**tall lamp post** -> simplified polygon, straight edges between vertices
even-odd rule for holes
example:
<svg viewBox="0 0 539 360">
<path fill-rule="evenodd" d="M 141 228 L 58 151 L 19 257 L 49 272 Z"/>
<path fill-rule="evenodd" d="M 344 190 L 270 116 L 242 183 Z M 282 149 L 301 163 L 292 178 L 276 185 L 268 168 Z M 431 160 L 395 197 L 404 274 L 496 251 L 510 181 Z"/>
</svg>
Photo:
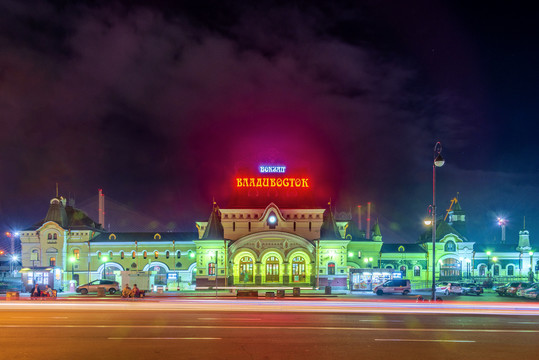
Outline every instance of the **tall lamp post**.
<svg viewBox="0 0 539 360">
<path fill-rule="evenodd" d="M 106 266 L 108 261 L 108 257 L 107 256 L 103 256 L 102 258 L 103 264 L 104 262 L 103 269 L 103 274 L 102 279 L 106 279 Z"/>
<path fill-rule="evenodd" d="M 505 229 L 507 222 L 507 220 L 503 218 L 499 217 L 497 219 L 498 224 L 501 228 L 501 243 L 504 244 L 505 244 L 505 237 L 506 239 L 505 233 Z"/>
<path fill-rule="evenodd" d="M 486 252 L 487 256 L 487 275 L 486 273 L 487 277 L 488 277 L 491 272 L 490 271 L 490 259 L 491 251 L 488 251 Z"/>
<path fill-rule="evenodd" d="M 529 252 L 530 258 L 530 273 L 532 277 L 531 281 L 535 281 L 535 278 L 533 264 L 533 258 L 534 252 L 532 251 Z"/>
<path fill-rule="evenodd" d="M 436 234 L 436 190 L 436 168 L 444 165 L 445 161 L 441 155 L 442 147 L 441 143 L 437 142 L 434 147 L 433 166 L 433 190 L 432 213 L 432 270 L 433 274 L 432 279 L 432 300 L 435 301 L 436 299 L 436 286 L 435 282 L 436 262 L 435 254 Z"/>
</svg>

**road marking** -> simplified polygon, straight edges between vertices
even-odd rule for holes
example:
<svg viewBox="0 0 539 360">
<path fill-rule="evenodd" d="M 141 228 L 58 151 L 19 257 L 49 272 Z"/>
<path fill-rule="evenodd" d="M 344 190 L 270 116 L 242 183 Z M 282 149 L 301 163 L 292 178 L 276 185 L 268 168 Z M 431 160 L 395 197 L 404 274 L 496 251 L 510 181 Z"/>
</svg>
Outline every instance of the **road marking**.
<svg viewBox="0 0 539 360">
<path fill-rule="evenodd" d="M 205 320 L 209 321 L 222 320 L 243 321 L 261 321 L 261 319 L 259 318 L 198 318 L 198 320 Z"/>
<path fill-rule="evenodd" d="M 152 329 L 156 328 L 161 329 L 242 329 L 265 330 L 308 330 L 306 331 L 319 330 L 350 331 L 377 331 L 410 332 L 446 332 L 503 333 L 539 333 L 539 330 L 503 329 L 437 329 L 425 328 L 421 329 L 405 328 L 395 328 L 343 327 L 322 327 L 306 326 L 302 327 L 286 326 L 235 326 L 217 325 L 213 326 L 195 325 L 108 325 L 94 325 L 78 324 L 74 325 L 34 324 L 30 325 L 22 324 L 0 324 L 0 328 L 129 328 Z"/>
<path fill-rule="evenodd" d="M 133 338 L 127 337 L 109 337 L 108 340 L 222 340 L 222 338 L 202 337 L 196 338 L 198 337 L 131 337 Z"/>
<path fill-rule="evenodd" d="M 11 317 L 11 319 L 68 319 L 68 317 L 38 317 L 40 318 L 32 317 Z"/>
<path fill-rule="evenodd" d="M 531 324 L 535 325 L 539 324 L 538 322 L 510 322 L 508 323 L 517 324 Z"/>
<path fill-rule="evenodd" d="M 453 340 L 433 339 L 432 340 L 426 339 L 374 339 L 375 341 L 394 342 L 440 342 L 461 343 L 474 343 L 477 341 L 465 340 Z"/>
<path fill-rule="evenodd" d="M 400 320 L 389 320 L 377 319 L 373 319 L 371 320 L 359 320 L 362 322 L 390 322 L 401 323 L 404 321 Z"/>
</svg>

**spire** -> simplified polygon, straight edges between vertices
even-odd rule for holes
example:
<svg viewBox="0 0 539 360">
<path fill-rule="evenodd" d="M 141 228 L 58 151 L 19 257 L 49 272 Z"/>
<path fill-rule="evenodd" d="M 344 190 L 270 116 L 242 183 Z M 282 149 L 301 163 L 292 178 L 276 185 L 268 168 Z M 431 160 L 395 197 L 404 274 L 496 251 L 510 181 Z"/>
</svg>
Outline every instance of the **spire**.
<svg viewBox="0 0 539 360">
<path fill-rule="evenodd" d="M 376 222 L 372 228 L 372 235 L 373 233 L 372 240 L 375 241 L 382 241 L 382 237 L 378 220 L 377 218 Z"/>
<path fill-rule="evenodd" d="M 220 240 L 224 239 L 224 230 L 221 222 L 221 218 L 220 211 L 214 199 L 213 202 L 213 207 L 212 212 L 209 218 L 207 226 L 203 235 L 201 238 L 202 239 Z"/>
<path fill-rule="evenodd" d="M 50 221 L 56 222 L 59 225 L 64 228 L 68 228 L 68 218 L 64 204 L 61 198 L 55 197 L 50 201 L 50 205 L 48 211 L 44 220 L 45 222 Z"/>
<path fill-rule="evenodd" d="M 326 211 L 324 215 L 327 213 L 329 215 L 324 216 L 324 220 L 321 227 L 320 232 L 320 240 L 328 240 L 342 239 L 342 238 L 336 224 L 331 208 L 331 199 L 328 204 L 329 208 Z"/>
</svg>

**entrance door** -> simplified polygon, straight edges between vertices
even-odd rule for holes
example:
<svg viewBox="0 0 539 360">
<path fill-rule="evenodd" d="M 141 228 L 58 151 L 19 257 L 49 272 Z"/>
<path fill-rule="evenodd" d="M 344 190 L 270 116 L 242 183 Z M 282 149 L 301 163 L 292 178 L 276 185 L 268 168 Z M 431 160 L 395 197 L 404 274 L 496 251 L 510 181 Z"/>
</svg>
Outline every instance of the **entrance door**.
<svg viewBox="0 0 539 360">
<path fill-rule="evenodd" d="M 239 266 L 240 274 L 239 281 L 243 283 L 252 282 L 253 280 L 253 266 L 254 262 L 252 258 L 248 256 L 245 256 L 240 259 L 240 268 Z"/>
<path fill-rule="evenodd" d="M 272 256 L 267 259 L 266 264 L 266 282 L 278 282 L 279 280 L 279 260 L 274 256 Z"/>
<path fill-rule="evenodd" d="M 295 282 L 305 282 L 305 259 L 302 257 L 294 257 L 292 263 L 292 281 Z"/>
</svg>

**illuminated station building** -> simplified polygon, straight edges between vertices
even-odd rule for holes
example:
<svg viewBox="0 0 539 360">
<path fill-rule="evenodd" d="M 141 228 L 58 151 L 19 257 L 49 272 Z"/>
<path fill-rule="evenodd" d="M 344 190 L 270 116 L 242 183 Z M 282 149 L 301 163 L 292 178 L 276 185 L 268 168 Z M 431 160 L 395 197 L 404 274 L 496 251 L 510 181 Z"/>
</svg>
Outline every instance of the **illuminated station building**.
<svg viewBox="0 0 539 360">
<path fill-rule="evenodd" d="M 196 222 L 196 232 L 109 232 L 82 211 L 69 204 L 64 198 L 57 196 L 51 200 L 44 220 L 21 232 L 23 282 L 29 290 L 34 282 L 65 289 L 97 279 L 121 280 L 121 271 L 151 271 L 153 285 L 161 285 L 170 291 L 192 289 L 198 290 L 219 287 L 299 287 L 322 288 L 329 285 L 334 289 L 371 290 L 374 285 L 393 278 L 406 278 L 411 280 L 414 288 L 430 287 L 432 246 L 429 230 L 416 243 L 396 244 L 383 242 L 380 226 L 367 220 L 369 231 L 361 231 L 361 221 L 353 221 L 350 215 L 347 219 L 335 219 L 330 203 L 327 208 L 291 206 L 295 202 L 303 202 L 303 192 L 310 190 L 310 179 L 287 175 L 284 167 L 260 167 L 261 174 L 254 176 L 240 176 L 234 179 L 234 185 L 240 196 L 266 203 L 262 206 L 220 208 L 214 203 L 208 221 Z M 490 251 L 483 247 L 474 250 L 475 243 L 466 238 L 465 217 L 458 200 L 454 199 L 445 217 L 438 222 L 436 244 L 436 280 L 449 280 L 480 279 L 493 275 L 509 277 L 526 276 L 533 262 L 531 255 L 527 258 L 524 254 L 532 254 L 527 230 L 522 230 L 518 245 L 505 245 Z"/>
</svg>

